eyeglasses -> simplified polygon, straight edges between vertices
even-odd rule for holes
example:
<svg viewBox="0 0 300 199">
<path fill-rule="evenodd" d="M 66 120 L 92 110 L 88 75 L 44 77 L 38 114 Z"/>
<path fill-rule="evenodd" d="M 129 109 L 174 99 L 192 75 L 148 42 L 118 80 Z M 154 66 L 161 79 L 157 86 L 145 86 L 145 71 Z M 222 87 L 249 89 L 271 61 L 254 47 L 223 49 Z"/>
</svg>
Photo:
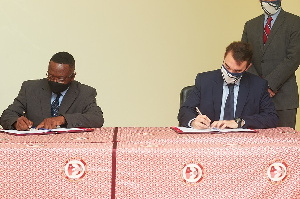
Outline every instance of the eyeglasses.
<svg viewBox="0 0 300 199">
<path fill-rule="evenodd" d="M 64 83 L 68 77 L 69 78 L 70 78 L 74 76 L 74 71 L 70 76 L 66 77 L 58 77 L 54 76 L 51 74 L 48 73 L 50 72 L 46 72 L 47 79 L 51 81 L 54 81 L 58 83 Z"/>
</svg>

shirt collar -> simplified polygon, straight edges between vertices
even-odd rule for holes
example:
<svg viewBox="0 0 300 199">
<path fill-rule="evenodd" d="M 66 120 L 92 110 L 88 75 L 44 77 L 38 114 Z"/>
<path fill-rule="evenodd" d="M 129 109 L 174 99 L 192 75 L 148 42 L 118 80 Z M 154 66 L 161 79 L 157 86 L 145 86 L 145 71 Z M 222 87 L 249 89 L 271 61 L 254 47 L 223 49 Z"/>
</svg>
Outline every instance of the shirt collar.
<svg viewBox="0 0 300 199">
<path fill-rule="evenodd" d="M 277 12 L 273 15 L 271 15 L 273 23 L 274 21 L 275 23 L 275 19 L 276 20 L 278 16 L 281 11 L 282 8 L 281 8 L 277 11 L 279 12 Z M 264 14 L 265 18 L 265 22 L 267 22 L 267 20 L 269 16 L 269 14 L 268 16 L 265 12 Z"/>
<path fill-rule="evenodd" d="M 240 82 L 242 78 L 241 76 L 241 79 L 233 85 L 236 87 L 237 86 L 240 86 Z M 227 86 L 227 84 L 223 79 L 223 86 Z"/>
<path fill-rule="evenodd" d="M 61 96 L 64 97 L 64 96 L 70 87 L 68 87 L 65 91 L 61 92 Z M 52 97 L 54 94 L 57 95 L 55 93 L 52 92 Z"/>
</svg>

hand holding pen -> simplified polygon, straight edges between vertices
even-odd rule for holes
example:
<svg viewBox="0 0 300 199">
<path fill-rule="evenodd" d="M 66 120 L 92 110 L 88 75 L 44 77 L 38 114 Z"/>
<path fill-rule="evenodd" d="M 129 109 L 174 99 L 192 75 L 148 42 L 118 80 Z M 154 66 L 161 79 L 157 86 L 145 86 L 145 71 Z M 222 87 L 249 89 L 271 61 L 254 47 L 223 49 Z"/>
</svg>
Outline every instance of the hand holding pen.
<svg viewBox="0 0 300 199">
<path fill-rule="evenodd" d="M 24 112 L 23 110 L 23 115 L 17 119 L 17 120 L 14 124 L 15 129 L 18 130 L 24 131 L 25 130 L 30 130 L 31 126 L 32 128 L 33 122 L 29 120 L 26 116 L 25 110 Z"/>
<path fill-rule="evenodd" d="M 196 129 L 205 129 L 210 128 L 210 125 L 211 121 L 206 115 L 202 115 L 202 114 L 198 107 L 196 107 L 196 112 L 197 110 L 198 116 L 191 122 L 191 126 Z"/>
</svg>

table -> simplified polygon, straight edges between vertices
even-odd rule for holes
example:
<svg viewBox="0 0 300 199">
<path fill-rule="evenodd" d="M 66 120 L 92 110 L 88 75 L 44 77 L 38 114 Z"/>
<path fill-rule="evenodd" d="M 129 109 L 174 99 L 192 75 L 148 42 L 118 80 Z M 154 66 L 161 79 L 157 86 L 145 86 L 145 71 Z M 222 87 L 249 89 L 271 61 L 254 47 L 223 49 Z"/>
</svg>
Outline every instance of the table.
<svg viewBox="0 0 300 199">
<path fill-rule="evenodd" d="M 0 180 L 2 187 L 0 191 L 0 198 L 160 198 L 249 198 L 253 199 L 272 198 L 300 198 L 300 133 L 290 128 L 279 128 L 260 130 L 256 133 L 198 134 L 187 134 L 181 135 L 166 127 L 105 127 L 91 132 L 47 135 L 39 136 L 14 136 L 6 134 L 0 134 Z"/>
</svg>

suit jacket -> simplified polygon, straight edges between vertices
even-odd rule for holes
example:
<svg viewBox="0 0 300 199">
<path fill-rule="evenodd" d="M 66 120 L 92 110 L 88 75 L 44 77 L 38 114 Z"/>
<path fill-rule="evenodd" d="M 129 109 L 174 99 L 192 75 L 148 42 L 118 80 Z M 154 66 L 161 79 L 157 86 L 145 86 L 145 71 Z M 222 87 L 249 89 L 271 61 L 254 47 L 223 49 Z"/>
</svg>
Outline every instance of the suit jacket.
<svg viewBox="0 0 300 199">
<path fill-rule="evenodd" d="M 241 117 L 245 122 L 244 128 L 251 128 L 255 129 L 276 127 L 279 121 L 274 105 L 267 90 L 267 81 L 255 75 L 246 72 L 241 79 L 237 101 L 235 117 Z M 224 81 L 220 70 L 207 72 L 198 74 L 195 81 L 195 86 L 186 101 L 184 102 L 179 111 L 178 118 L 180 126 L 188 126 L 189 121 L 198 116 L 195 107 L 198 107 L 203 114 L 208 116 L 213 121 L 219 121 L 221 109 L 223 90 L 223 85 Z"/>
<path fill-rule="evenodd" d="M 265 45 L 263 43 L 264 19 L 264 15 L 261 15 L 245 23 L 242 40 L 251 44 L 254 52 L 252 61 L 253 65 L 248 71 L 261 77 L 267 80 L 270 88 L 275 92 L 278 91 L 278 92 L 273 99 L 277 110 L 293 109 L 299 107 L 298 87 L 297 86 L 295 73 L 300 63 L 300 17 L 281 10 L 270 32 L 269 36 Z"/>
<path fill-rule="evenodd" d="M 6 129 L 11 129 L 13 124 L 16 122 L 19 117 L 23 115 L 23 112 L 26 112 L 26 117 L 33 122 L 33 126 L 37 126 L 39 124 L 46 118 L 51 118 L 51 99 L 52 93 L 48 84 L 48 80 L 46 79 L 35 80 L 31 80 L 23 82 L 20 92 L 13 102 L 3 113 L 1 117 L 1 126 Z M 65 126 L 69 128 L 74 127 L 100 127 L 103 125 L 104 121 L 101 109 L 96 103 L 96 90 L 89 86 L 80 83 L 74 80 L 71 84 L 62 101 L 59 110 L 59 114 L 64 116 L 67 123 Z"/>
</svg>

